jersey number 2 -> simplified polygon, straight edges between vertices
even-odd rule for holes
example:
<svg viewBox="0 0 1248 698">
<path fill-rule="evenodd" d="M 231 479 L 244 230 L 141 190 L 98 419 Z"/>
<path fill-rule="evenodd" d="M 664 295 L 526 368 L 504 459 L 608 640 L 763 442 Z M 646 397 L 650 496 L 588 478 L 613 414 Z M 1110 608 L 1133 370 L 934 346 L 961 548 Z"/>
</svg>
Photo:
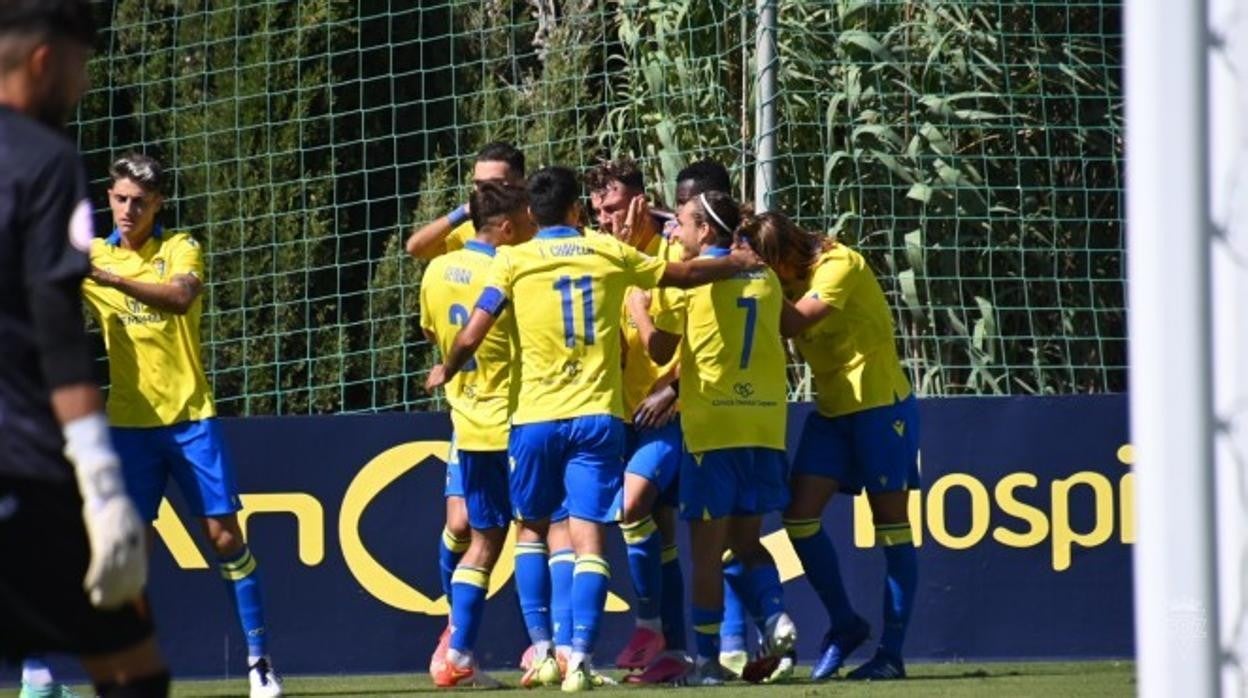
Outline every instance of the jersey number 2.
<svg viewBox="0 0 1248 698">
<path fill-rule="evenodd" d="M 467 310 L 464 306 L 457 304 L 451 304 L 449 311 L 449 322 L 453 326 L 462 328 L 467 322 L 469 318 L 469 314 Z M 476 369 L 477 365 L 474 358 L 469 358 L 460 371 L 471 371 Z"/>
<path fill-rule="evenodd" d="M 553 288 L 561 294 L 561 301 L 565 346 L 571 348 L 576 346 L 577 340 L 575 329 L 573 302 L 574 290 L 580 291 L 581 297 L 581 303 L 583 310 L 583 340 L 585 345 L 593 345 L 595 341 L 593 296 L 592 295 L 592 279 L 588 274 L 575 279 L 569 276 L 562 276 L 554 282 Z"/>
<path fill-rule="evenodd" d="M 742 297 L 737 299 L 737 307 L 746 311 L 742 349 L 739 366 L 742 370 L 748 368 L 754 338 L 757 315 L 757 298 L 751 297 Z"/>
</svg>

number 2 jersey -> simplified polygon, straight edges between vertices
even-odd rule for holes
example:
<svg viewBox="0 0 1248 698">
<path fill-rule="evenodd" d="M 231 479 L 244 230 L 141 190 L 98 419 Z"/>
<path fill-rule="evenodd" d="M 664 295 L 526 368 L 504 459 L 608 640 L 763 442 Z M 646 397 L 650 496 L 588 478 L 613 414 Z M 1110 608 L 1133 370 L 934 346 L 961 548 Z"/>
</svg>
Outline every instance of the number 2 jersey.
<svg viewBox="0 0 1248 698">
<path fill-rule="evenodd" d="M 685 291 L 665 290 L 655 322 L 657 329 L 682 336 L 680 352 L 680 398 L 683 430 L 688 451 L 696 453 L 727 448 L 750 447 L 785 449 L 787 407 L 786 357 L 779 327 L 784 294 L 776 275 L 768 268 L 741 273 L 732 278 Z M 710 248 L 705 256 L 729 255 L 727 248 Z"/>
<path fill-rule="evenodd" d="M 665 273 L 666 261 L 650 257 L 606 235 L 583 236 L 578 230 L 566 227 L 543 228 L 530 242 L 500 249 L 478 306 L 496 315 L 509 305 L 513 311 L 520 355 L 513 368 L 519 383 L 518 403 L 511 422 L 517 425 L 595 415 L 611 415 L 622 419 L 626 416 L 621 386 L 621 309 L 628 287 L 653 289 Z"/>
<path fill-rule="evenodd" d="M 512 313 L 506 312 L 501 315 L 472 358 L 445 386 L 454 429 L 457 449 L 468 451 L 505 451 L 508 443 L 508 421 L 512 397 L 509 375 L 512 359 L 511 335 L 513 328 Z M 467 240 L 462 248 L 437 257 L 428 263 L 420 287 L 421 328 L 434 336 L 443 357 L 448 353 L 457 333 L 467 322 L 474 304 L 485 285 L 496 250 L 490 245 L 474 240 Z"/>
</svg>

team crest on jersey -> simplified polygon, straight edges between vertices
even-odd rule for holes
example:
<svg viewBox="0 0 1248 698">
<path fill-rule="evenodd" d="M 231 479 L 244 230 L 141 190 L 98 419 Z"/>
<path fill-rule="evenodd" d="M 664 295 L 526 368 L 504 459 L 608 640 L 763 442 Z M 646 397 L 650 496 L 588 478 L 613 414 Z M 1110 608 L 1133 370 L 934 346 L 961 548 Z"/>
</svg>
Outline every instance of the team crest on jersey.
<svg viewBox="0 0 1248 698">
<path fill-rule="evenodd" d="M 165 276 L 166 266 L 165 260 L 162 258 L 157 258 L 153 260 L 153 265 L 156 272 L 158 276 L 163 278 Z"/>
<path fill-rule="evenodd" d="M 574 378 L 580 375 L 583 369 L 581 361 L 573 359 L 568 361 L 563 365 L 562 372 L 569 378 Z"/>
<path fill-rule="evenodd" d="M 733 389 L 738 396 L 743 399 L 748 399 L 754 395 L 755 391 L 751 383 L 745 382 L 734 384 Z"/>
</svg>

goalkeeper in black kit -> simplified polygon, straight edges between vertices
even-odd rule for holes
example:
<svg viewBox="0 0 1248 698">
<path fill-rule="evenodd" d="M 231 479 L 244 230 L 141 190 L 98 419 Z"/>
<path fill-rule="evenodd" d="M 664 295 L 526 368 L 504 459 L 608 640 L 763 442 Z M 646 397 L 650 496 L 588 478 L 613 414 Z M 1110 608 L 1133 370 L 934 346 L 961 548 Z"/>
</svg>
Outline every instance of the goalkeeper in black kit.
<svg viewBox="0 0 1248 698">
<path fill-rule="evenodd" d="M 93 373 L 79 290 L 89 268 L 87 252 L 93 237 L 85 174 L 74 145 L 59 132 L 86 88 L 86 67 L 95 33 L 87 0 L 0 0 L 0 307 L 0 660 L 14 661 L 31 654 L 61 652 L 77 655 L 100 695 L 107 698 L 166 696 L 170 679 L 156 644 L 143 593 L 146 578 L 145 529 L 126 493 Z"/>
</svg>

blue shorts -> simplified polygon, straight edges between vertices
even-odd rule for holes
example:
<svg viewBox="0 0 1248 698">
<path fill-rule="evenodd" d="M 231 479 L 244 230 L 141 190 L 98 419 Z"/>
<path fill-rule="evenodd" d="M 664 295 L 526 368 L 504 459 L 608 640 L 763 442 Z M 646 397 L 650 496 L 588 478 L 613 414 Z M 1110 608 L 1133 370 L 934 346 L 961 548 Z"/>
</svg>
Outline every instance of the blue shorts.
<svg viewBox="0 0 1248 698">
<path fill-rule="evenodd" d="M 123 473 L 127 489 L 140 515 L 147 521 L 154 521 L 169 478 L 174 478 L 193 515 L 204 517 L 220 516 L 234 513 L 242 509 L 232 464 L 225 450 L 219 424 L 215 419 L 205 419 L 161 427 L 142 428 L 114 427 L 111 431 L 113 442 L 123 465 Z"/>
<path fill-rule="evenodd" d="M 835 479 L 843 492 L 856 494 L 865 489 L 869 493 L 901 491 L 920 488 L 918 458 L 920 434 L 917 400 L 912 395 L 893 404 L 831 418 L 812 412 L 805 422 L 793 469 L 794 475 L 810 475 Z"/>
<path fill-rule="evenodd" d="M 466 498 L 466 493 L 462 454 L 457 448 L 453 436 L 452 438 L 449 457 L 446 466 L 446 471 L 444 491 L 444 497 L 448 498 L 453 497 Z M 565 502 L 550 517 L 552 522 L 560 522 L 569 518 Z M 470 510 L 469 515 L 470 526 L 474 528 L 480 528 L 472 523 L 472 515 Z M 506 466 L 505 451 L 500 451 L 504 456 L 504 473 L 507 473 Z M 510 505 L 503 510 L 510 511 Z"/>
<path fill-rule="evenodd" d="M 458 455 L 458 469 L 461 474 L 469 525 L 475 530 L 508 527 L 511 517 L 511 510 L 509 494 L 508 457 L 506 451 L 460 451 Z"/>
<path fill-rule="evenodd" d="M 514 517 L 519 520 L 554 519 L 561 507 L 566 507 L 567 515 L 580 519 L 605 523 L 617 521 L 619 516 L 619 498 L 624 468 L 625 429 L 622 420 L 610 415 L 596 415 L 512 426 L 509 439 L 509 456 L 511 463 L 510 491 Z"/>
<path fill-rule="evenodd" d="M 641 477 L 653 483 L 659 492 L 658 503 L 667 506 L 676 506 L 679 500 L 678 477 L 684 453 L 682 434 L 678 420 L 674 420 L 666 426 L 656 429 L 639 430 L 631 426 L 627 426 L 627 444 L 629 456 L 625 472 Z"/>
<path fill-rule="evenodd" d="M 446 470 L 444 493 L 444 497 L 465 497 L 465 491 L 460 456 L 454 437 L 452 436 Z"/>
<path fill-rule="evenodd" d="M 708 451 L 698 454 L 687 453 L 682 463 L 679 486 L 681 518 L 687 520 L 709 520 L 732 516 L 756 516 L 783 510 L 789 502 L 789 492 L 786 481 L 786 463 L 784 450 L 756 447 L 736 447 Z"/>
</svg>

